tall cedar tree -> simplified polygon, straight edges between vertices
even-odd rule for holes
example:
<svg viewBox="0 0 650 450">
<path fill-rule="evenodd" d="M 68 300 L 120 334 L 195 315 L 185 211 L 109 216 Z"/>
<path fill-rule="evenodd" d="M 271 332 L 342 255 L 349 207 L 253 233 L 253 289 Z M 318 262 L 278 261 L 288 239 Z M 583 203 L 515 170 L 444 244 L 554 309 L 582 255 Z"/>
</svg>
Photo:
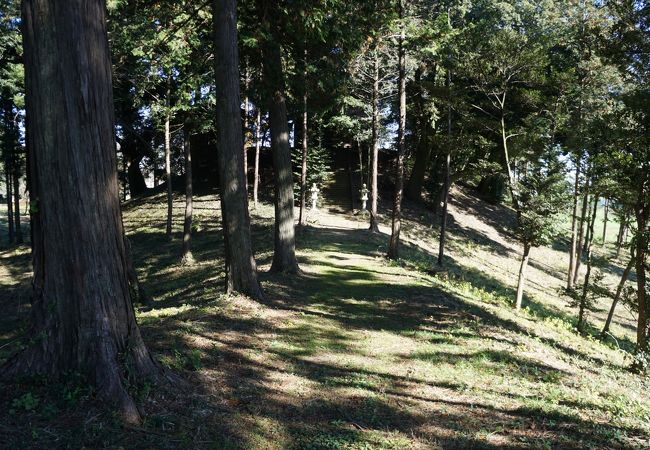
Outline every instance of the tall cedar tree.
<svg viewBox="0 0 650 450">
<path fill-rule="evenodd" d="M 242 125 L 240 109 L 239 62 L 237 35 L 237 0 L 213 0 L 215 48 L 215 71 L 217 95 L 218 157 L 220 174 L 222 215 L 226 252 L 227 292 L 243 293 L 260 300 L 263 296 L 257 276 L 257 269 L 252 249 L 250 230 L 250 223 L 244 164 Z"/>
<path fill-rule="evenodd" d="M 398 147 L 398 152 L 396 172 L 396 183 L 393 210 L 392 219 L 392 231 L 389 243 L 388 256 L 391 259 L 398 259 L 398 254 L 401 223 L 401 215 L 403 191 L 404 179 L 404 161 L 406 154 L 405 140 L 406 114 L 406 68 L 404 43 L 405 39 L 405 31 L 403 7 L 403 1 L 399 0 L 398 5 L 398 11 L 400 22 L 400 28 L 398 42 L 398 62 L 399 104 Z"/>
<path fill-rule="evenodd" d="M 269 98 L 269 121 L 275 177 L 275 214 L 274 253 L 271 268 L 271 272 L 297 273 L 299 269 L 295 253 L 295 234 L 293 180 L 287 114 L 285 80 L 282 62 L 282 54 L 279 42 L 277 26 L 278 18 L 273 16 L 279 14 L 279 5 L 275 2 L 260 1 L 257 4 L 259 18 L 266 35 L 266 40 L 262 43 L 263 69 L 267 94 Z"/>
<path fill-rule="evenodd" d="M 137 379 L 159 378 L 162 373 L 145 346 L 135 320 L 127 276 L 127 262 L 117 180 L 111 70 L 104 0 L 25 0 L 22 5 L 23 34 L 26 81 L 27 139 L 29 155 L 34 268 L 31 329 L 29 336 L 39 336 L 3 366 L 2 375 L 6 377 L 39 374 L 57 379 L 71 372 L 84 373 L 101 398 L 116 405 L 124 420 L 131 423 L 140 421 L 138 409 L 125 388 L 123 362 L 129 360 L 129 373 Z"/>
</svg>

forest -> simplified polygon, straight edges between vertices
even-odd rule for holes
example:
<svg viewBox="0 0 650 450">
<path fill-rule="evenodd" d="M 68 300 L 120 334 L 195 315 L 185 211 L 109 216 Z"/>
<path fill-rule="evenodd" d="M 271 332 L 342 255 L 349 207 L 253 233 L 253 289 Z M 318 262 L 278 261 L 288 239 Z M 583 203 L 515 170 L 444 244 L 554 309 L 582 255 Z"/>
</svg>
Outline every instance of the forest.
<svg viewBox="0 0 650 450">
<path fill-rule="evenodd" d="M 0 319 L 0 448 L 242 449 L 650 449 L 650 4 L 644 0 L 0 0 Z"/>
</svg>

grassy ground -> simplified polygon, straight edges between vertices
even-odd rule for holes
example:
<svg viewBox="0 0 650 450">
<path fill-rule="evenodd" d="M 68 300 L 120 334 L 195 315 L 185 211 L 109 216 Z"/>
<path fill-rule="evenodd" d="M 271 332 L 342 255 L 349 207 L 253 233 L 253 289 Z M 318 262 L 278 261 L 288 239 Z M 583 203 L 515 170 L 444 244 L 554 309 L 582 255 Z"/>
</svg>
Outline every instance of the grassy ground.
<svg viewBox="0 0 650 450">
<path fill-rule="evenodd" d="M 125 221 L 142 278 L 157 302 L 137 313 L 146 340 L 158 360 L 190 381 L 181 391 L 143 383 L 132 387 L 147 418 L 142 427 L 125 429 L 112 417 L 96 409 L 92 391 L 72 374 L 65 383 L 49 384 L 42 380 L 29 380 L 0 389 L 0 434 L 6 447 L 221 448 L 388 449 L 419 448 L 647 448 L 650 444 L 650 382 L 624 370 L 630 361 L 617 345 L 630 348 L 634 323 L 622 307 L 612 328 L 618 342 L 604 342 L 574 332 L 575 313 L 558 294 L 567 264 L 564 243 L 533 251 L 528 292 L 522 313 L 512 311 L 519 247 L 508 238 L 506 225 L 513 217 L 508 210 L 482 203 L 460 190 L 453 197 L 447 272 L 431 275 L 437 241 L 435 219 L 422 209 L 407 204 L 401 262 L 391 264 L 384 257 L 388 228 L 378 235 L 367 233 L 362 216 L 329 212 L 326 207 L 297 238 L 302 275 L 294 277 L 267 275 L 272 249 L 272 208 L 266 203 L 253 213 L 253 233 L 266 301 L 222 297 L 222 247 L 218 227 L 218 202 L 209 196 L 196 199 L 195 265 L 179 267 L 180 234 L 170 243 L 164 237 L 164 198 L 126 205 Z M 29 269 L 26 249 L 0 252 L 0 299 L 4 313 L 0 318 L 0 361 L 17 349 L 16 337 L 26 319 Z M 609 262 L 607 283 L 614 284 L 622 262 Z M 601 325 L 606 303 L 588 317 L 595 329 Z M 178 198 L 175 229 L 180 231 L 182 204 Z"/>
</svg>

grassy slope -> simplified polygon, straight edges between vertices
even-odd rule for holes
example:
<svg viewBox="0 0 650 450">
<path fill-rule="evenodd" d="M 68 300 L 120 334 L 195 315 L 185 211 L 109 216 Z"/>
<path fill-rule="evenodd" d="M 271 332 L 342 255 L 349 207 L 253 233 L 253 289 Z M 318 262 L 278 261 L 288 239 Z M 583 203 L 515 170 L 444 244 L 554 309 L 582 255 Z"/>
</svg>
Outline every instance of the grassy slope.
<svg viewBox="0 0 650 450">
<path fill-rule="evenodd" d="M 505 237 L 504 225 L 512 216 L 506 209 L 489 206 L 459 191 L 454 196 L 447 276 L 432 277 L 426 270 L 432 266 L 438 238 L 427 211 L 408 207 L 401 263 L 390 263 L 383 258 L 388 229 L 373 237 L 359 217 L 324 212 L 299 236 L 300 277 L 261 275 L 268 299 L 262 303 L 220 296 L 222 250 L 217 228 L 218 204 L 212 196 L 197 199 L 198 231 L 195 238 L 195 266 L 178 267 L 179 238 L 170 243 L 165 240 L 163 198 L 126 207 L 125 221 L 143 278 L 156 300 L 154 308 L 143 308 L 138 316 L 148 343 L 162 363 L 184 374 L 191 382 L 184 392 L 133 384 L 148 418 L 141 429 L 120 430 L 114 419 L 95 411 L 91 392 L 73 379 L 57 386 L 30 382 L 4 390 L 0 397 L 0 431 L 14 447 L 77 445 L 135 448 L 597 448 L 647 448 L 650 431 L 649 382 L 622 370 L 628 362 L 616 347 L 573 332 L 574 313 L 557 294 L 567 263 L 562 246 L 534 250 L 525 310 L 517 315 L 510 308 L 518 265 L 517 246 Z M 18 295 L 0 295 L 6 313 L 0 325 L 0 359 L 14 350 L 15 326 L 25 315 L 27 255 L 21 251 L 1 253 L 0 286 Z M 271 208 L 266 204 L 253 214 L 257 255 L 262 271 L 269 267 L 272 247 Z M 613 330 L 621 345 L 629 346 L 633 326 L 622 307 Z M 589 319 L 599 327 L 605 305 Z M 176 216 L 180 221 L 182 206 L 179 199 Z M 619 262 L 609 270 L 621 271 Z"/>
</svg>

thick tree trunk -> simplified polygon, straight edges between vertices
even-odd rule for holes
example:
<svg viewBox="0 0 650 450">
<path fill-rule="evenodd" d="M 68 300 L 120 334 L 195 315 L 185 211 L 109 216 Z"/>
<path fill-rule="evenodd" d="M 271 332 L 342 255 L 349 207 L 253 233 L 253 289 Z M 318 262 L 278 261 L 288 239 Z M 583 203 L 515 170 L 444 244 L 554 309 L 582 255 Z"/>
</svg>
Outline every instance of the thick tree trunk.
<svg viewBox="0 0 650 450">
<path fill-rule="evenodd" d="M 398 91 L 399 97 L 398 155 L 397 159 L 395 192 L 392 216 L 392 229 L 387 256 L 391 259 L 398 259 L 399 245 L 401 225 L 401 214 L 403 190 L 404 178 L 404 163 L 406 150 L 405 145 L 406 111 L 406 68 L 404 42 L 405 38 L 405 28 L 403 22 L 400 25 L 400 32 L 398 40 L 398 79 L 399 87 Z M 403 19 L 403 7 L 402 0 L 399 0 L 398 7 L 398 12 L 400 19 Z"/>
<path fill-rule="evenodd" d="M 188 128 L 186 130 L 184 146 L 185 160 L 185 207 L 184 222 L 183 239 L 181 259 L 181 264 L 186 265 L 192 264 L 194 260 L 191 250 L 192 227 L 193 215 L 193 191 L 192 168 L 190 134 Z"/>
<path fill-rule="evenodd" d="M 515 304 L 516 310 L 520 310 L 522 305 L 524 289 L 525 285 L 526 278 L 526 274 L 529 260 L 529 256 L 531 248 L 529 244 L 525 243 L 519 272 L 518 280 L 518 284 L 516 294 L 516 299 Z"/>
<path fill-rule="evenodd" d="M 250 226 L 242 147 L 243 143 L 240 105 L 239 62 L 237 31 L 237 0 L 214 0 L 213 5 L 214 19 L 216 94 L 218 137 L 218 159 L 220 172 L 222 219 L 226 251 L 227 293 L 239 292 L 256 299 L 263 299 L 263 294 L 257 275 L 257 268 L 252 249 Z"/>
<path fill-rule="evenodd" d="M 307 50 L 305 47 L 304 52 L 304 63 L 303 78 L 304 88 L 303 92 L 302 143 L 302 159 L 301 174 L 300 199 L 299 226 L 306 226 L 306 203 L 307 181 L 308 140 L 308 112 L 307 107 L 308 103 L 307 88 Z"/>
<path fill-rule="evenodd" d="M 56 379 L 74 371 L 85 374 L 101 399 L 116 404 L 124 420 L 131 423 L 140 421 L 139 412 L 124 386 L 125 361 L 129 361 L 128 375 L 139 381 L 149 378 L 160 378 L 161 370 L 151 357 L 143 342 L 134 317 L 127 273 L 127 261 L 119 199 L 115 145 L 111 67 L 106 28 L 105 3 L 100 0 L 71 0 L 64 2 L 49 0 L 25 0 L 22 4 L 22 25 L 25 61 L 28 158 L 29 162 L 33 233 L 33 286 L 31 336 L 40 336 L 3 366 L 2 375 L 40 374 Z"/>
<path fill-rule="evenodd" d="M 167 78 L 166 107 L 164 139 L 165 161 L 165 169 L 167 193 L 167 209 L 166 232 L 167 239 L 172 239 L 172 226 L 173 204 L 172 178 L 171 169 L 171 135 L 170 131 L 171 111 L 170 99 L 171 91 L 170 85 L 171 83 L 170 74 L 168 71 Z"/>
<path fill-rule="evenodd" d="M 371 189 L 371 193 L 370 224 L 369 228 L 371 232 L 375 233 L 379 232 L 378 203 L 378 167 L 379 145 L 379 58 L 377 48 L 374 49 L 373 72 L 372 106 L 371 155 L 370 181 Z"/>
<path fill-rule="evenodd" d="M 574 186 L 572 211 L 571 240 L 569 259 L 569 266 L 567 278 L 567 289 L 572 289 L 574 284 L 573 280 L 575 269 L 575 265 L 577 245 L 577 214 L 579 199 L 579 184 L 581 164 L 580 157 L 576 157 L 576 166 Z"/>
<path fill-rule="evenodd" d="M 635 264 L 635 257 L 632 255 L 626 267 L 620 280 L 606 320 L 605 324 L 601 333 L 602 336 L 605 336 L 609 331 L 615 310 L 618 303 L 622 294 L 623 289 L 631 271 Z"/>
<path fill-rule="evenodd" d="M 255 129 L 255 149 L 254 166 L 253 199 L 254 203 L 254 207 L 257 208 L 258 204 L 259 175 L 259 163 L 261 144 L 261 135 L 260 131 L 261 123 L 261 112 L 258 107 L 257 111 Z"/>
<path fill-rule="evenodd" d="M 281 49 L 277 40 L 272 38 L 263 45 L 264 74 L 268 88 L 271 94 L 269 109 L 269 120 L 275 177 L 275 214 L 274 251 L 271 272 L 295 273 L 299 272 L 295 251 L 295 237 L 293 181 L 286 103 L 284 74 L 282 64 Z M 268 14 L 261 14 L 266 28 L 271 29 Z"/>
</svg>

